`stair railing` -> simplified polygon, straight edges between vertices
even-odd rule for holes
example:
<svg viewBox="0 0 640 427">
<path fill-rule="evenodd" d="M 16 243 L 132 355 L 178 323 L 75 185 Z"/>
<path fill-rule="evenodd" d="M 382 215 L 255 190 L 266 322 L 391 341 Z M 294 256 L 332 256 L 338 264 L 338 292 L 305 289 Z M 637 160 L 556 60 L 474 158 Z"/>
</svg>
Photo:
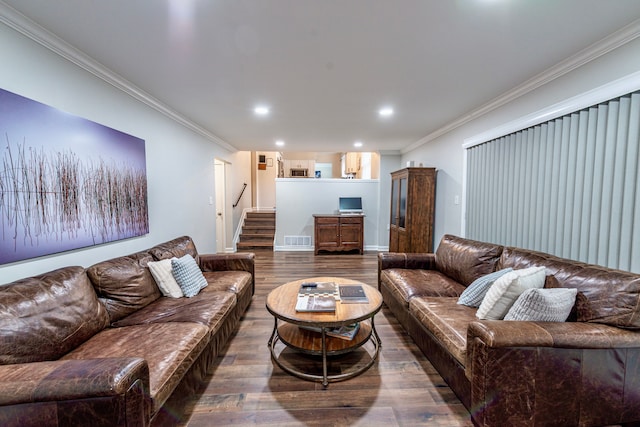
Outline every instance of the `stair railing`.
<svg viewBox="0 0 640 427">
<path fill-rule="evenodd" d="M 233 206 L 233 208 L 237 207 L 242 197 L 247 186 L 247 183 L 245 183 L 244 182 L 243 187 L 236 201 L 232 206 Z"/>
</svg>

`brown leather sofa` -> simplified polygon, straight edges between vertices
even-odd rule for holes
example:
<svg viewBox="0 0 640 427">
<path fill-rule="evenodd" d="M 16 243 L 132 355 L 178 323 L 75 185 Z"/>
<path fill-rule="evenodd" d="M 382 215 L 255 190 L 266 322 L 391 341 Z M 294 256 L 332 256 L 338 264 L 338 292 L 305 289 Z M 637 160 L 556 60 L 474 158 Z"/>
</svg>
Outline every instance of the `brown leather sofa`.
<svg viewBox="0 0 640 427">
<path fill-rule="evenodd" d="M 564 259 L 534 251 L 496 245 L 445 235 L 434 254 L 379 253 L 379 288 L 388 307 L 470 412 L 472 423 L 481 426 L 573 426 L 640 425 L 640 275 Z M 578 294 L 571 314 L 567 322 L 546 322 L 478 320 L 475 315 L 477 309 L 457 304 L 458 298 L 464 289 L 479 277 L 504 268 L 520 269 L 532 266 L 545 266 L 547 275 L 544 287 L 578 288 Z"/>
<path fill-rule="evenodd" d="M 250 253 L 199 255 L 192 240 L 185 236 L 153 247 L 148 250 L 98 263 L 88 268 L 72 266 L 0 286 L 0 426 L 146 426 L 152 423 L 164 425 L 177 422 L 173 409 L 186 397 L 193 395 L 201 386 L 221 349 L 228 340 L 251 302 L 254 291 L 254 255 Z M 147 262 L 191 254 L 202 269 L 208 285 L 192 298 L 170 298 L 162 296 L 147 266 Z"/>
</svg>

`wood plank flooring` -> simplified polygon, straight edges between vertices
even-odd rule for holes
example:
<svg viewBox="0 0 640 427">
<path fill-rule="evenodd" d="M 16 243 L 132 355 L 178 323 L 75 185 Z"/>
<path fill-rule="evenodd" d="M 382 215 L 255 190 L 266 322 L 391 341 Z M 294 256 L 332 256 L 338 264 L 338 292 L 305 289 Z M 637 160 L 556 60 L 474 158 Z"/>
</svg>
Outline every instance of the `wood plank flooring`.
<svg viewBox="0 0 640 427">
<path fill-rule="evenodd" d="M 218 359 L 206 388 L 198 395 L 189 400 L 181 417 L 181 426 L 191 427 L 212 426 L 419 426 L 472 426 L 467 411 L 417 347 L 403 331 L 392 314 L 385 307 L 375 318 L 376 328 L 383 342 L 379 360 L 365 373 L 347 381 L 332 383 L 324 390 L 321 384 L 298 379 L 284 372 L 272 363 L 267 343 L 275 322 L 265 307 L 266 296 L 274 288 L 288 281 L 317 276 L 336 276 L 354 279 L 377 287 L 377 254 L 372 252 L 361 255 L 326 255 L 314 256 L 312 252 L 256 252 L 256 295 L 237 332 Z"/>
</svg>

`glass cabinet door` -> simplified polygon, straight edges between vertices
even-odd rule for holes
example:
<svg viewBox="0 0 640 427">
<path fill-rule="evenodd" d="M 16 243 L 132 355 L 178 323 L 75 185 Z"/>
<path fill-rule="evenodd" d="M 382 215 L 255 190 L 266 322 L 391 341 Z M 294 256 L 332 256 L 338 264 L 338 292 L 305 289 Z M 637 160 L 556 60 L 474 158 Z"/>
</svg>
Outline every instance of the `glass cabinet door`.
<svg viewBox="0 0 640 427">
<path fill-rule="evenodd" d="M 399 208 L 399 219 L 398 226 L 404 229 L 405 225 L 407 202 L 407 178 L 401 178 L 399 181 L 400 190 L 399 188 L 400 195 Z"/>
<path fill-rule="evenodd" d="M 399 184 L 399 180 L 395 179 L 392 180 L 391 199 L 391 214 L 390 223 L 395 226 L 398 226 L 398 204 Z"/>
</svg>

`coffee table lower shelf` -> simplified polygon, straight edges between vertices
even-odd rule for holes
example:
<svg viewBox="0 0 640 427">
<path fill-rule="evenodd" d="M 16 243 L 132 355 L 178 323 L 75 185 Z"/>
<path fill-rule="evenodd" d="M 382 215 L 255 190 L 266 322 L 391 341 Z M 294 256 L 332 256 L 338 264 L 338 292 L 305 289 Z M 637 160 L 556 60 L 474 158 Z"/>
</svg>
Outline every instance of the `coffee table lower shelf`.
<svg viewBox="0 0 640 427">
<path fill-rule="evenodd" d="M 268 344 L 272 359 L 281 369 L 299 378 L 311 381 L 322 382 L 323 387 L 327 387 L 330 382 L 337 382 L 352 378 L 364 372 L 374 364 L 379 355 L 381 342 L 376 332 L 373 317 L 366 321 L 361 322 L 358 332 L 352 340 L 347 340 L 326 335 L 324 327 L 320 333 L 304 329 L 297 325 L 281 321 L 280 323 L 275 319 L 274 329 Z M 369 354 L 370 358 L 366 363 L 348 372 L 332 375 L 328 375 L 327 358 L 351 352 L 367 344 L 368 341 L 373 345 L 373 354 Z M 322 375 L 304 372 L 281 362 L 275 345 L 280 341 L 287 347 L 304 354 L 322 357 Z"/>
</svg>

